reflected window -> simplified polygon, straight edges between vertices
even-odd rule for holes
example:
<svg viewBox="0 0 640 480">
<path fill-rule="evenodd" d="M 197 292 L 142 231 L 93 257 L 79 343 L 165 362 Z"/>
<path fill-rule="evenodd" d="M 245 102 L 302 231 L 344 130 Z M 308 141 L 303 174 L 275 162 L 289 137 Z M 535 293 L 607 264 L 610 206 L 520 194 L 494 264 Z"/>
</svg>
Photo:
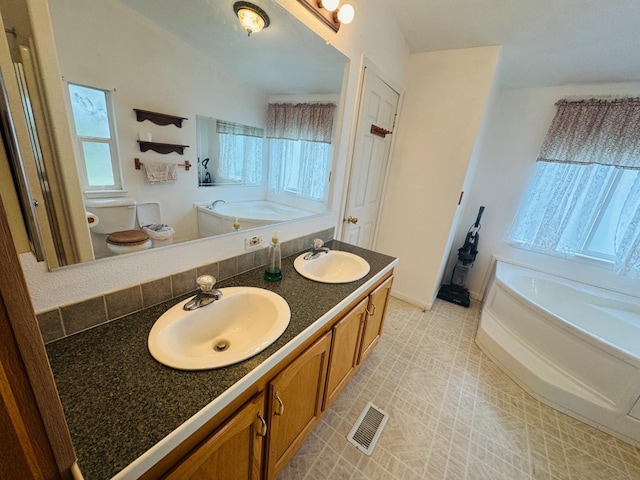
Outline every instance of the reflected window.
<svg viewBox="0 0 640 480">
<path fill-rule="evenodd" d="M 115 124 L 110 91 L 69 83 L 68 85 L 76 138 L 81 159 L 79 166 L 80 178 L 85 191 L 122 190 L 122 182 L 115 135 Z"/>
<path fill-rule="evenodd" d="M 335 105 L 322 103 L 300 103 L 296 104 L 269 104 L 267 119 L 267 135 L 269 143 L 269 190 L 277 194 L 287 194 L 318 202 L 327 202 L 332 153 L 332 133 Z"/>
<path fill-rule="evenodd" d="M 279 193 L 290 193 L 308 199 L 323 202 L 327 200 L 328 190 L 328 180 L 332 150 L 331 144 L 298 140 L 276 139 L 269 139 L 269 155 L 270 163 L 269 184 L 270 190 Z"/>
<path fill-rule="evenodd" d="M 232 185 L 258 186 L 262 184 L 264 148 L 264 129 L 226 121 L 202 117 L 197 117 L 199 186 Z"/>
</svg>

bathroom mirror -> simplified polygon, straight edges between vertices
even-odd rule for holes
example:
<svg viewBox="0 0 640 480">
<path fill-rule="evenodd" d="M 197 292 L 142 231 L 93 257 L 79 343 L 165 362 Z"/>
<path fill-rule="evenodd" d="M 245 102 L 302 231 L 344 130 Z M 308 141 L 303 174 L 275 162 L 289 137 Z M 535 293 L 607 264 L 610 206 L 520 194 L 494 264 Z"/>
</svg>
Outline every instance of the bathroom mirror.
<svg viewBox="0 0 640 480">
<path fill-rule="evenodd" d="M 197 0 L 186 2 L 171 0 L 48 0 L 61 73 L 65 82 L 93 87 L 111 92 L 125 192 L 120 193 L 135 199 L 138 204 L 159 202 L 161 221 L 175 229 L 174 243 L 198 239 L 196 205 L 222 199 L 228 202 L 264 200 L 267 190 L 243 181 L 221 181 L 209 187 L 199 186 L 197 130 L 198 117 L 222 120 L 264 129 L 268 102 L 330 101 L 339 104 L 347 58 L 305 26 L 273 0 L 254 1 L 270 15 L 270 27 L 249 36 L 241 27 L 233 10 L 233 0 Z M 164 162 L 177 164 L 177 180 L 167 183 L 150 184 L 139 164 Z M 137 120 L 133 109 L 142 109 L 186 118 L 180 127 Z M 139 141 L 151 139 L 155 142 L 187 146 L 182 155 L 176 152 L 163 155 L 151 151 L 141 152 Z M 327 211 L 327 204 L 308 209 L 308 216 Z M 188 172 L 184 167 L 185 159 L 192 165 Z"/>
</svg>

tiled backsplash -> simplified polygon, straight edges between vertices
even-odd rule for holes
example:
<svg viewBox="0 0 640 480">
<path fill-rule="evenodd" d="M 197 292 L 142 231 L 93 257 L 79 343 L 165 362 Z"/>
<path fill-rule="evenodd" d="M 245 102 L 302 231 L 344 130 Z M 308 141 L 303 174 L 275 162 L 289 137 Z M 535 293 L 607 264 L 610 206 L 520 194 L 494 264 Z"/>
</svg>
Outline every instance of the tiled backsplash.
<svg viewBox="0 0 640 480">
<path fill-rule="evenodd" d="M 219 281 L 267 264 L 268 247 L 256 251 L 247 253 L 217 262 L 203 265 L 164 277 L 68 305 L 64 305 L 37 315 L 40 328 L 45 344 L 135 312 L 170 299 L 197 290 L 196 277 L 205 274 L 213 275 Z M 320 238 L 326 242 L 333 239 L 334 229 L 332 228 L 293 239 L 282 243 L 282 256 L 286 257 L 309 248 L 314 238 Z"/>
</svg>

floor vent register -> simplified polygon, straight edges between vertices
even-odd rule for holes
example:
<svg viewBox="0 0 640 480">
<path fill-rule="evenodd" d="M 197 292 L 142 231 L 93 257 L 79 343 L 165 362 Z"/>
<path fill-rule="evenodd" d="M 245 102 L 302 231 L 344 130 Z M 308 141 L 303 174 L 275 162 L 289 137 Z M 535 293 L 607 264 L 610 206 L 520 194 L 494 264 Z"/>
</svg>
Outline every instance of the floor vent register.
<svg viewBox="0 0 640 480">
<path fill-rule="evenodd" d="M 388 419 L 388 414 L 384 411 L 370 402 L 368 402 L 346 439 L 361 451 L 367 455 L 371 454 Z"/>
</svg>

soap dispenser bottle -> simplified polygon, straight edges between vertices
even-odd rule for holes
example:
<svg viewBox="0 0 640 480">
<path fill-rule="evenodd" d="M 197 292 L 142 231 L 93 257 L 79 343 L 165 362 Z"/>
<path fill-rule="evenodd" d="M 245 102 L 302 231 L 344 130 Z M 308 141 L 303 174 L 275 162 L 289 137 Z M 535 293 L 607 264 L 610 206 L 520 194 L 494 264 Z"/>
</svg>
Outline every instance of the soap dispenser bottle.
<svg viewBox="0 0 640 480">
<path fill-rule="evenodd" d="M 268 262 L 265 270 L 264 279 L 268 281 L 278 281 L 282 279 L 281 262 L 281 249 L 278 237 L 278 232 L 275 231 L 272 238 L 268 253 Z"/>
</svg>

